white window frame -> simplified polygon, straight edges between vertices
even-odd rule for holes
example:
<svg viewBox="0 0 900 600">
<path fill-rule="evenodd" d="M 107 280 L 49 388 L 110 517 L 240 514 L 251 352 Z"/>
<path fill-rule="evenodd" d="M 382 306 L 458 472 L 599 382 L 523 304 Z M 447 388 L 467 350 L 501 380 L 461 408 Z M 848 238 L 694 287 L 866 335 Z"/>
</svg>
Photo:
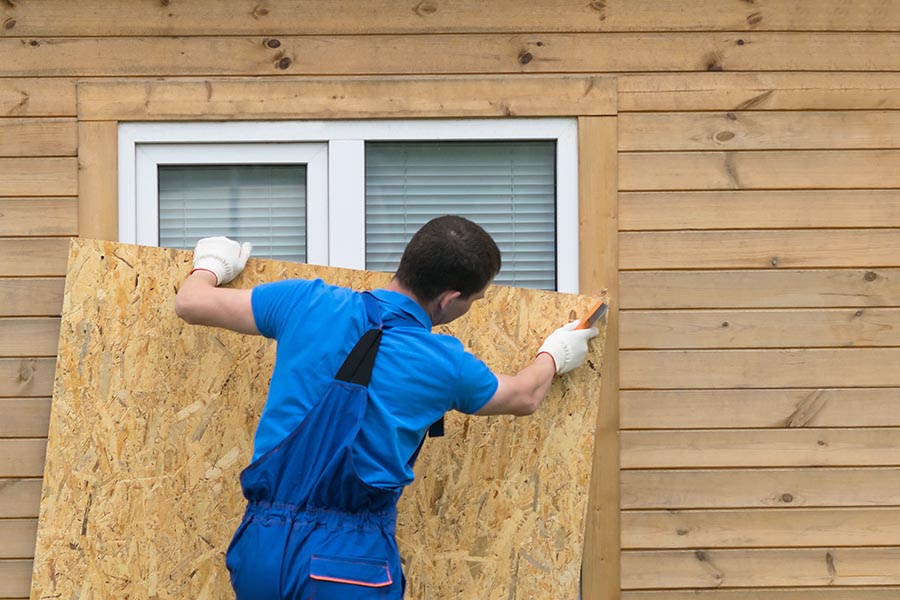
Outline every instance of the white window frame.
<svg viewBox="0 0 900 600">
<path fill-rule="evenodd" d="M 307 259 L 309 263 L 365 269 L 365 141 L 459 141 L 554 140 L 556 144 L 556 273 L 558 291 L 576 293 L 578 289 L 578 191 L 577 120 L 573 118 L 522 119 L 478 119 L 326 121 L 139 123 L 120 123 L 118 132 L 119 190 L 119 241 L 156 245 L 137 235 L 137 223 L 147 221 L 151 228 L 157 228 L 156 201 L 146 199 L 155 193 L 155 164 L 172 164 L 173 156 L 184 158 L 179 164 L 225 164 L 210 160 L 220 146 L 225 157 L 227 145 L 237 149 L 238 162 L 248 163 L 253 155 L 278 157 L 273 162 L 284 164 L 314 160 L 307 172 L 321 172 L 322 162 L 326 165 L 326 181 L 308 179 L 308 228 L 310 236 L 318 236 L 315 249 L 309 248 Z M 301 147 L 311 143 L 327 149 L 300 159 Z M 318 204 L 325 197 L 327 209 Z"/>
<path fill-rule="evenodd" d="M 158 166 L 163 165 L 217 165 L 240 164 L 293 164 L 302 163 L 307 165 L 306 190 L 306 260 L 312 264 L 328 264 L 327 166 L 328 150 L 325 143 L 224 143 L 220 144 L 204 144 L 202 150 L 191 144 L 141 144 L 136 146 L 134 202 L 120 208 L 119 219 L 120 241 L 124 241 L 123 232 L 134 232 L 133 243 L 156 246 L 159 242 Z"/>
</svg>

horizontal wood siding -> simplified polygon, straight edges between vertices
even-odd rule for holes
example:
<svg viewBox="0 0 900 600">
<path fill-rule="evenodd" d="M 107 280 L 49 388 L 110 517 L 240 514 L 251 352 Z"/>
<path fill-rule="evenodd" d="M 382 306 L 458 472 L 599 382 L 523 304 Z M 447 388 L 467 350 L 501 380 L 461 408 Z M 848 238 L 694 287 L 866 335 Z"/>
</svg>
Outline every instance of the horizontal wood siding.
<svg viewBox="0 0 900 600">
<path fill-rule="evenodd" d="M 140 2 L 46 0 L 0 4 L 0 352 L 0 598 L 28 597 L 34 520 L 37 514 L 68 244 L 72 234 L 97 235 L 115 227 L 116 212 L 95 199 L 114 195 L 115 176 L 78 178 L 83 170 L 111 162 L 116 150 L 108 143 L 119 120 L 259 120 L 296 118 L 300 101 L 306 118 L 377 118 L 612 114 L 596 107 L 618 105 L 619 264 L 621 480 L 621 598 L 628 600 L 750 600 L 883 600 L 900 596 L 896 521 L 900 379 L 900 116 L 900 3 L 880 0 L 603 0 L 487 0 L 351 0 Z M 616 583 L 598 586 L 592 579 L 585 588 L 589 600 L 617 598 Z M 489 93 L 478 78 L 511 75 Z M 609 556 L 591 555 L 590 560 L 617 565 Z M 606 77 L 617 76 L 618 96 Z"/>
<path fill-rule="evenodd" d="M 890 31 L 900 29 L 900 9 L 893 3 L 873 0 L 855 1 L 851 11 L 844 0 L 768 0 L 763 7 L 745 2 L 724 3 L 717 0 L 636 0 L 583 3 L 571 0 L 532 0 L 525 11 L 518 0 L 472 0 L 399 2 L 395 0 L 370 0 L 363 4 L 353 0 L 303 0 L 287 3 L 261 3 L 257 0 L 235 0 L 226 6 L 218 3 L 154 3 L 126 5 L 95 0 L 80 0 L 78 12 L 65 0 L 42 0 L 41 4 L 18 3 L 6 9 L 5 36 L 29 36 L 192 35 L 281 33 L 310 34 L 436 33 L 563 31 L 638 31 L 642 32 L 707 31 Z"/>
<path fill-rule="evenodd" d="M 778 32 L 675 32 L 657 36 L 638 33 L 446 34 L 300 36 L 285 35 L 274 38 L 258 36 L 150 37 L 92 37 L 0 38 L 0 53 L 9 58 L 0 65 L 0 77 L 139 76 L 274 76 L 283 74 L 304 75 L 544 73 L 680 71 L 830 71 L 900 71 L 900 37 L 892 33 Z"/>
<path fill-rule="evenodd" d="M 900 358 L 900 287 L 898 283 L 900 224 L 900 95 L 896 94 L 897 73 L 782 73 L 633 74 L 619 79 L 620 285 L 620 369 L 622 598 L 633 600 L 780 598 L 888 598 L 900 593 L 900 574 L 892 565 L 900 549 L 900 534 L 885 526 L 900 503 L 900 489 L 895 484 L 900 438 L 900 381 L 893 367 Z"/>
</svg>

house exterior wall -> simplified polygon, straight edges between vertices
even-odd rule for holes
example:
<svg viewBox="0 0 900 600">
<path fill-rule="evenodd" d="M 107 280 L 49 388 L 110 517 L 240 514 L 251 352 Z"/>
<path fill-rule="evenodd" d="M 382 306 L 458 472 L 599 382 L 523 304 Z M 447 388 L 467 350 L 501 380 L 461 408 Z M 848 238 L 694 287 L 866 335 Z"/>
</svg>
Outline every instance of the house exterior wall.
<svg viewBox="0 0 900 600">
<path fill-rule="evenodd" d="M 698 588 L 713 599 L 890 598 L 900 593 L 899 483 L 900 409 L 900 69 L 900 4 L 875 0 L 614 0 L 584 2 L 569 0 L 402 0 L 127 2 L 44 0 L 39 3 L 7 0 L 0 7 L 0 338 L 0 598 L 28 597 L 68 242 L 79 228 L 79 146 L 94 130 L 78 124 L 77 81 L 198 78 L 275 80 L 290 77 L 511 75 L 565 73 L 618 75 L 619 377 L 621 552 L 587 557 L 613 567 L 622 579 L 588 585 L 586 597 L 643 600 L 694 598 Z M 108 216 L 81 211 L 81 220 Z"/>
</svg>

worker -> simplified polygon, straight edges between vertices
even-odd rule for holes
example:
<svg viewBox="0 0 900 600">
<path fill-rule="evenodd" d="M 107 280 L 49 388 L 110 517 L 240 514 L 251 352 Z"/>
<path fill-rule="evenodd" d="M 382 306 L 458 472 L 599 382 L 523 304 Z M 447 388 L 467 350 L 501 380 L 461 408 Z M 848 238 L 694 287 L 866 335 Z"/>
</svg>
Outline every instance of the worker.
<svg viewBox="0 0 900 600">
<path fill-rule="evenodd" d="M 396 504 L 402 489 L 413 481 L 413 466 L 428 429 L 450 409 L 473 415 L 532 414 L 545 398 L 554 377 L 580 366 L 597 329 L 575 329 L 576 321 L 561 327 L 548 336 L 531 363 L 513 375 L 496 375 L 452 336 L 433 334 L 431 328 L 460 318 L 482 296 L 502 265 L 496 242 L 478 225 L 462 217 L 446 216 L 431 220 L 416 233 L 406 247 L 395 275 L 384 288 L 361 293 L 315 280 L 283 280 L 245 289 L 221 288 L 243 271 L 252 247 L 224 237 L 204 238 L 196 244 L 191 272 L 178 291 L 174 310 L 188 323 L 219 327 L 247 334 L 261 334 L 277 341 L 275 363 L 267 399 L 256 431 L 252 462 L 239 476 L 248 507 L 226 553 L 226 563 L 238 600 L 288 599 L 349 600 L 404 598 L 406 583 L 395 538 Z"/>
</svg>

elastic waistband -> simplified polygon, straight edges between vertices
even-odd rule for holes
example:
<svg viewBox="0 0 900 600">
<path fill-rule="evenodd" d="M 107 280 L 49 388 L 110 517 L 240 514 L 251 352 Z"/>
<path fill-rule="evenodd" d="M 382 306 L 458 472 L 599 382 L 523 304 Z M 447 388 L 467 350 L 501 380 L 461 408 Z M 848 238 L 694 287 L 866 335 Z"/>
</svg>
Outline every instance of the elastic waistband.
<svg viewBox="0 0 900 600">
<path fill-rule="evenodd" d="M 245 516 L 253 515 L 268 518 L 276 518 L 314 525 L 320 525 L 332 529 L 351 528 L 375 528 L 384 530 L 391 534 L 395 533 L 397 511 L 395 507 L 378 512 L 347 512 L 334 509 L 317 509 L 292 505 L 284 503 L 254 502 L 247 505 Z"/>
</svg>

